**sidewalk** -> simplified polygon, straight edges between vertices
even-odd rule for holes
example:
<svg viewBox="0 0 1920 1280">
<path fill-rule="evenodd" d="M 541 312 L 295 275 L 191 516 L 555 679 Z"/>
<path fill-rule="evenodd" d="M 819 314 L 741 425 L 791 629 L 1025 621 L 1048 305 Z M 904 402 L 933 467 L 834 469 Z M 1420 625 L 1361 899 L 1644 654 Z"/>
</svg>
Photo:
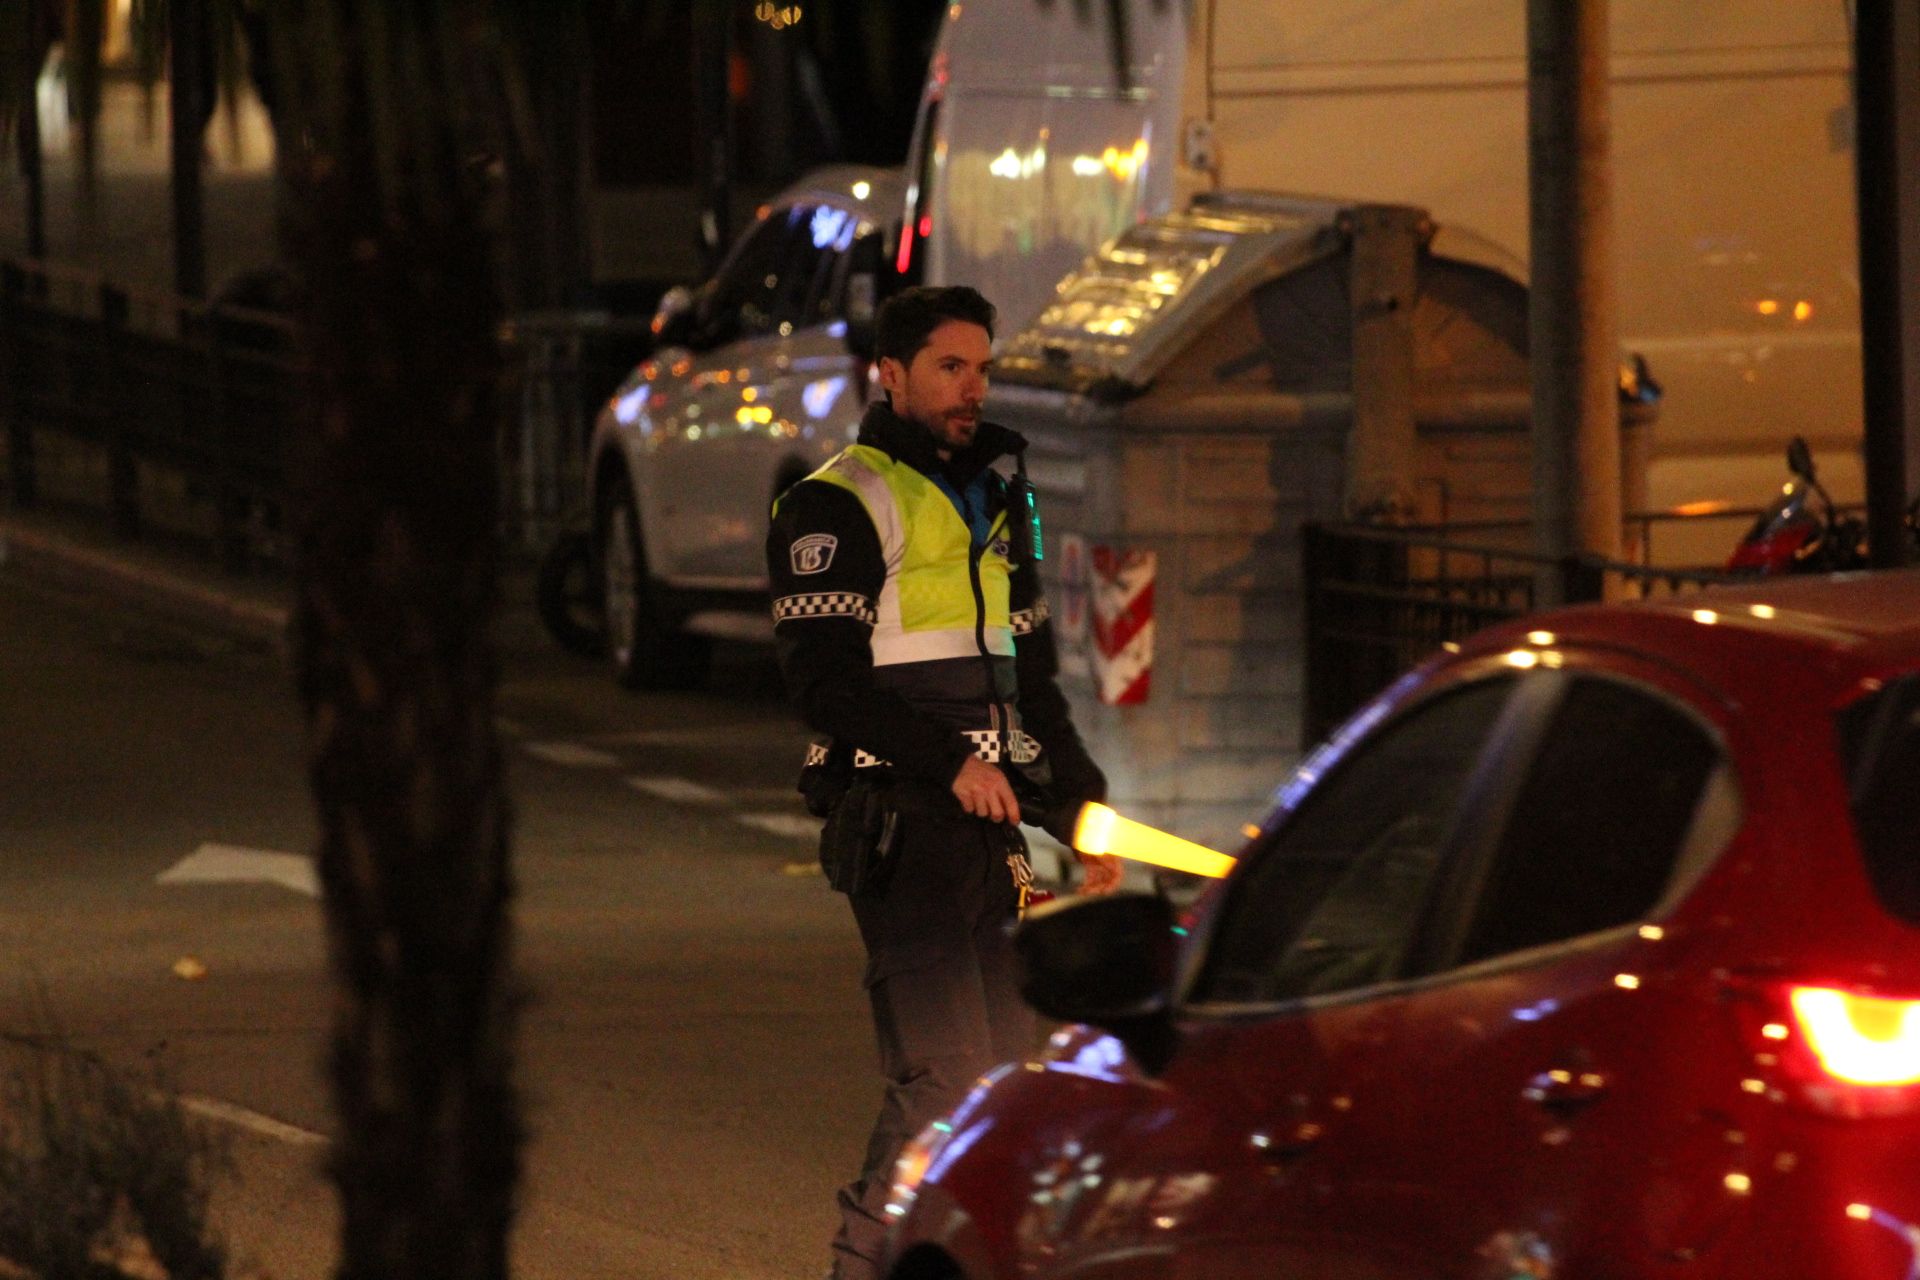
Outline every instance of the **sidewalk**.
<svg viewBox="0 0 1920 1280">
<path fill-rule="evenodd" d="M 168 621 L 205 629 L 243 646 L 288 657 L 293 586 L 282 572 L 238 574 L 221 569 L 208 558 L 158 542 L 131 542 L 114 539 L 102 521 L 54 513 L 0 508 L 0 574 L 19 573 L 81 595 L 109 598 L 121 606 Z M 501 603 L 494 620 L 495 642 L 506 650 L 553 645 L 535 614 L 532 566 L 509 560 L 502 574 Z"/>
</svg>

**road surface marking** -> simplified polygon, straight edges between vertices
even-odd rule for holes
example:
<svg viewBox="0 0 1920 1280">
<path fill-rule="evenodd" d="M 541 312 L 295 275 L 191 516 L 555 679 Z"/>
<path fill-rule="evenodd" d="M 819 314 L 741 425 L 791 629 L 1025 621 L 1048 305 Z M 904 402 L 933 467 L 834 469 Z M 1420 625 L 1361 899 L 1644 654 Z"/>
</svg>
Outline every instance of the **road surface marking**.
<svg viewBox="0 0 1920 1280">
<path fill-rule="evenodd" d="M 675 803 L 715 806 L 727 803 L 727 796 L 720 791 L 681 777 L 663 777 L 635 776 L 626 779 L 627 785 L 640 792 Z"/>
<path fill-rule="evenodd" d="M 156 881 L 163 884 L 202 883 L 264 883 L 275 884 L 310 897 L 318 897 L 320 892 L 317 874 L 312 859 L 302 855 L 203 842 L 194 852 L 158 876 Z"/>
<path fill-rule="evenodd" d="M 614 768 L 620 764 L 618 757 L 606 752 L 571 742 L 539 742 L 523 744 L 523 749 L 528 753 L 549 763 L 566 767 L 591 768 Z"/>
<path fill-rule="evenodd" d="M 181 1108 L 191 1114 L 244 1129 L 257 1134 L 293 1145 L 327 1145 L 330 1141 L 325 1135 L 308 1130 L 234 1104 L 208 1097 L 195 1095 L 183 1095 L 178 1099 Z"/>
<path fill-rule="evenodd" d="M 810 841 L 818 840 L 822 822 L 816 818 L 788 813 L 746 813 L 735 815 L 735 821 L 770 833 L 779 837 Z"/>
</svg>

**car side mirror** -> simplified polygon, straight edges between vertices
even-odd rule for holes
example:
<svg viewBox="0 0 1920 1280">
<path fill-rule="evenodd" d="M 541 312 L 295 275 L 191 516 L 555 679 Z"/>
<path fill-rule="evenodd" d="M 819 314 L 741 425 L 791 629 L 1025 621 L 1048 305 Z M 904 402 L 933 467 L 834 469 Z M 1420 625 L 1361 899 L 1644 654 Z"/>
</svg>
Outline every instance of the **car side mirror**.
<svg viewBox="0 0 1920 1280">
<path fill-rule="evenodd" d="M 1171 1019 L 1171 988 L 1177 949 L 1172 908 L 1163 897 L 1143 894 L 1116 894 L 1112 896 L 1055 900 L 1030 910 L 1015 933 L 1015 947 L 1022 965 L 1022 994 L 1036 1011 L 1056 1020 L 1089 1024 L 1116 1036 L 1143 1071 L 1159 1075 L 1171 1059 L 1178 1040 Z"/>
<path fill-rule="evenodd" d="M 1809 448 L 1803 437 L 1796 435 L 1790 442 L 1787 452 L 1787 462 L 1791 472 L 1811 482 L 1815 480 L 1815 466 Z"/>
<path fill-rule="evenodd" d="M 656 348 L 688 345 L 695 325 L 695 294 L 685 286 L 676 285 L 666 290 L 659 302 L 650 325 Z"/>
<path fill-rule="evenodd" d="M 849 277 L 846 288 L 846 321 L 845 342 L 850 352 L 860 359 L 870 362 L 874 359 L 876 332 L 875 328 L 877 283 L 872 272 L 858 272 Z"/>
</svg>

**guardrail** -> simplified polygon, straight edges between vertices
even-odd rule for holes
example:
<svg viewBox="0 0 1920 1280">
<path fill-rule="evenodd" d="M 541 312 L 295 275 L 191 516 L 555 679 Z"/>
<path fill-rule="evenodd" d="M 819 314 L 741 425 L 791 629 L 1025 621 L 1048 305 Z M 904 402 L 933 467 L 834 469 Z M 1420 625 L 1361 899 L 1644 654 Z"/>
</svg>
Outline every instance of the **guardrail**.
<svg viewBox="0 0 1920 1280">
<path fill-rule="evenodd" d="M 290 479 L 288 452 L 306 370 L 297 326 L 280 314 L 121 288 L 91 273 L 37 262 L 0 261 L 0 470 L 9 502 L 17 508 L 62 507 L 100 516 L 118 539 L 167 538 L 212 555 L 225 567 L 242 573 L 283 567 L 287 553 L 280 519 Z M 535 552 L 549 545 L 567 521 L 581 484 L 586 438 L 595 408 L 643 354 L 651 336 L 646 322 L 592 310 L 519 315 L 503 327 L 504 375 L 498 445 L 503 543 L 509 551 Z"/>
<path fill-rule="evenodd" d="M 1490 624 L 1533 612 L 1541 579 L 1557 586 L 1559 598 L 1569 603 L 1675 594 L 1734 579 L 1734 575 L 1702 568 L 1666 568 L 1580 556 L 1552 559 L 1529 551 L 1520 537 L 1528 526 L 1511 524 L 1446 527 L 1403 527 L 1310 523 L 1303 528 L 1303 586 L 1305 601 L 1305 741 L 1319 741 L 1365 701 L 1448 642 L 1457 641 Z"/>
</svg>

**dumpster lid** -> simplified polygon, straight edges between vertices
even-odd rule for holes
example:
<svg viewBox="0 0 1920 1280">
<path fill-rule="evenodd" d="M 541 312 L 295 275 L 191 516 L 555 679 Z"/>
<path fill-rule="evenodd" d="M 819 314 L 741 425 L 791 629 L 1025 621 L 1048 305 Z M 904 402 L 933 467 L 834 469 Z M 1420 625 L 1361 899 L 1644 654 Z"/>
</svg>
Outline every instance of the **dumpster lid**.
<svg viewBox="0 0 1920 1280">
<path fill-rule="evenodd" d="M 995 378 L 1119 399 L 1146 386 L 1161 366 L 1189 341 L 1196 329 L 1259 284 L 1340 250 L 1345 241 L 1339 225 L 1350 203 L 1287 197 L 1216 195 L 1195 202 L 1189 209 L 1148 219 L 1120 233 L 1058 284 L 1054 299 L 1028 327 L 1011 338 L 996 359 Z"/>
<path fill-rule="evenodd" d="M 1217 192 L 1198 196 L 1189 209 L 1140 222 L 1111 240 L 1058 284 L 1053 301 L 1030 325 L 1007 340 L 996 361 L 995 376 L 1018 384 L 1090 395 L 1099 399 L 1122 399 L 1142 391 L 1201 330 L 1253 289 L 1345 249 L 1349 224 L 1360 210 L 1390 206 L 1253 192 Z M 1526 264 L 1491 243 L 1456 228 L 1435 229 L 1422 211 L 1414 210 L 1430 251 L 1493 269 L 1525 283 Z"/>
</svg>

